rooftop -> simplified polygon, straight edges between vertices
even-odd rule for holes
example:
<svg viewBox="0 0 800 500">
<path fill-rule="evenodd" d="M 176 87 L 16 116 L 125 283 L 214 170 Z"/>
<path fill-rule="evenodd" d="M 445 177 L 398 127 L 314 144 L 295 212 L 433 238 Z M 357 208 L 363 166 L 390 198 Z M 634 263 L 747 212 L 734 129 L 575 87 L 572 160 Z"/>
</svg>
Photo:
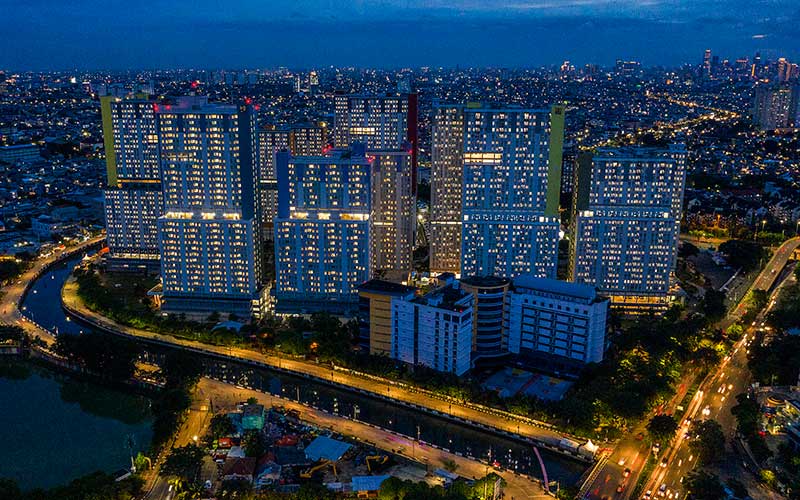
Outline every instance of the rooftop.
<svg viewBox="0 0 800 500">
<path fill-rule="evenodd" d="M 320 436 L 313 440 L 305 450 L 305 454 L 308 459 L 314 461 L 322 459 L 333 461 L 337 461 L 351 448 L 350 444 L 325 436 Z"/>
<path fill-rule="evenodd" d="M 411 301 L 418 304 L 461 312 L 466 308 L 471 306 L 472 298 L 471 294 L 452 285 L 447 285 L 435 289 L 420 297 L 415 298 Z"/>
<path fill-rule="evenodd" d="M 595 288 L 589 285 L 566 282 L 553 279 L 535 277 L 531 274 L 523 274 L 513 279 L 513 284 L 516 289 L 525 289 L 581 299 L 588 301 L 594 301 L 597 297 L 597 293 Z"/>
<path fill-rule="evenodd" d="M 381 475 L 377 476 L 352 476 L 352 490 L 356 492 L 367 491 L 375 491 L 379 490 L 382 483 L 391 476 L 387 475 Z"/>
<path fill-rule="evenodd" d="M 380 293 L 389 295 L 404 296 L 415 292 L 417 288 L 393 282 L 377 279 L 372 279 L 358 286 L 359 293 L 360 291 L 367 292 Z"/>
</svg>

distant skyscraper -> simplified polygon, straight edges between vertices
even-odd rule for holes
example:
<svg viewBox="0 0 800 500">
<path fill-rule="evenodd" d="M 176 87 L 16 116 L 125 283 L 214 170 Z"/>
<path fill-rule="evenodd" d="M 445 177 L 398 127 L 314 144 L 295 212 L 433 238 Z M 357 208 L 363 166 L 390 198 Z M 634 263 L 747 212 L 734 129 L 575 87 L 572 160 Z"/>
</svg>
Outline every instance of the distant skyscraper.
<svg viewBox="0 0 800 500">
<path fill-rule="evenodd" d="M 706 49 L 704 53 L 702 67 L 702 74 L 704 78 L 710 78 L 712 74 L 712 52 L 710 49 Z"/>
<path fill-rule="evenodd" d="M 352 149 L 331 151 L 327 156 L 305 157 L 292 157 L 285 151 L 277 153 L 277 172 L 279 199 L 278 212 L 275 219 L 276 293 L 279 309 L 292 310 L 313 310 L 322 306 L 327 310 L 354 310 L 358 303 L 358 286 L 371 278 L 371 165 L 364 153 L 362 145 Z"/>
<path fill-rule="evenodd" d="M 107 262 L 111 269 L 159 271 L 159 258 L 157 220 L 163 209 L 154 106 L 155 102 L 143 96 L 122 99 L 105 95 L 101 100 L 101 108 L 108 180 L 105 192 L 105 213 L 109 251 Z"/>
<path fill-rule="evenodd" d="M 574 196 L 574 216 L 571 255 L 571 277 L 574 282 L 593 286 L 611 299 L 612 305 L 629 312 L 667 307 L 670 276 L 676 263 L 677 245 L 685 181 L 685 148 L 675 144 L 666 149 L 652 148 L 636 148 L 600 149 L 594 154 L 581 155 L 578 165 L 577 183 Z"/>
<path fill-rule="evenodd" d="M 373 151 L 369 153 L 372 163 L 371 179 L 372 193 L 371 201 L 372 213 L 372 259 L 374 272 L 390 280 L 400 282 L 407 281 L 412 270 L 412 256 L 416 223 L 416 215 L 415 198 L 411 188 L 412 168 L 410 144 L 406 143 L 407 149 L 384 151 Z"/>
<path fill-rule="evenodd" d="M 784 83 L 771 85 L 766 84 L 756 85 L 753 104 L 753 120 L 761 130 L 774 130 L 797 126 L 798 104 L 800 100 L 800 85 L 793 85 Z"/>
<path fill-rule="evenodd" d="M 461 245 L 461 204 L 464 139 L 464 105 L 448 105 L 434 102 L 431 157 L 431 190 L 429 247 L 431 271 L 436 273 L 449 272 L 456 274 L 460 273 Z"/>
<path fill-rule="evenodd" d="M 243 319 L 261 312 L 261 256 L 258 232 L 258 188 L 255 159 L 256 147 L 254 110 L 249 106 L 209 104 L 206 97 L 186 97 L 171 105 L 162 105 L 156 111 L 165 212 L 159 221 L 163 294 L 162 311 L 201 316 L 216 311 L 235 314 Z"/>
<path fill-rule="evenodd" d="M 260 224 L 268 229 L 263 236 L 271 239 L 271 235 L 269 230 L 272 226 L 273 220 L 277 211 L 278 197 L 275 158 L 276 152 L 290 149 L 290 130 L 286 128 L 271 128 L 258 131 L 258 166 L 259 198 L 261 218 Z"/>
<path fill-rule="evenodd" d="M 465 116 L 462 191 L 461 275 L 514 277 L 524 273 L 532 273 L 537 276 L 555 278 L 560 225 L 559 204 L 564 122 L 564 108 L 560 106 L 544 109 L 498 108 L 468 105 L 464 110 Z"/>
</svg>

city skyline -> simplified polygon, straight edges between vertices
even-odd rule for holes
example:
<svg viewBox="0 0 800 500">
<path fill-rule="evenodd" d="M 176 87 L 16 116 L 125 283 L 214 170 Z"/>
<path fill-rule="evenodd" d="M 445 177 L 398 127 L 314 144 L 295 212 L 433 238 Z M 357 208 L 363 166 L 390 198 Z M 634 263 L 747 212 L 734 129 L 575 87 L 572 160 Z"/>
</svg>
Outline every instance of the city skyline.
<svg viewBox="0 0 800 500">
<path fill-rule="evenodd" d="M 150 9 L 131 9 L 122 3 L 86 1 L 78 5 L 46 5 L 48 16 L 39 15 L 43 2 L 30 2 L 23 5 L 0 2 L 7 14 L 0 22 L 0 30 L 7 34 L 0 67 L 17 70 L 94 69 L 112 70 L 179 67 L 270 67 L 287 66 L 322 67 L 331 65 L 364 67 L 445 66 L 498 66 L 521 67 L 557 64 L 566 59 L 578 63 L 611 64 L 615 58 L 637 58 L 646 64 L 676 65 L 696 62 L 698 52 L 709 47 L 731 59 L 758 51 L 798 58 L 794 29 L 800 19 L 800 13 L 790 0 L 745 2 L 740 0 L 613 2 L 602 0 L 529 0 L 501 6 L 499 2 L 412 0 L 362 1 L 344 5 L 330 1 L 272 2 L 267 9 L 252 0 L 224 7 L 210 0 L 190 4 L 159 2 Z M 578 36 L 564 37 L 565 31 L 574 31 Z"/>
</svg>

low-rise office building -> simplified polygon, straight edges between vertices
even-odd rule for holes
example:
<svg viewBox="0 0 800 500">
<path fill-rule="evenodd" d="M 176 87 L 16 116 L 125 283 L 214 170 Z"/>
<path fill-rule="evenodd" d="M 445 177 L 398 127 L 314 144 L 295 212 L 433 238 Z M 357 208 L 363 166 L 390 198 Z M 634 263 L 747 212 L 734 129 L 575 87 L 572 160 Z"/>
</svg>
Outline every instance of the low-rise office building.
<svg viewBox="0 0 800 500">
<path fill-rule="evenodd" d="M 504 321 L 504 337 L 509 352 L 543 361 L 537 365 L 551 372 L 573 371 L 586 363 L 599 362 L 603 359 L 609 300 L 598 295 L 595 287 L 537 277 L 527 274 L 514 278 L 512 288 L 506 296 L 506 305 Z"/>
</svg>

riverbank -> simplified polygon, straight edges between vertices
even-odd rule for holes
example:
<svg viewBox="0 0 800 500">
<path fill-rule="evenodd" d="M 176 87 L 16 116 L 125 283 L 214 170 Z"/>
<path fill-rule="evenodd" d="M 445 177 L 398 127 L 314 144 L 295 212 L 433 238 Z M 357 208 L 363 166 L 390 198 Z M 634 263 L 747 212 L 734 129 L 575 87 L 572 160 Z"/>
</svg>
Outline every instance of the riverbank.
<svg viewBox="0 0 800 500">
<path fill-rule="evenodd" d="M 472 479 L 484 477 L 489 471 L 498 474 L 506 481 L 505 494 L 507 498 L 550 498 L 538 481 L 522 474 L 516 474 L 511 471 L 496 469 L 488 464 L 459 455 L 369 424 L 340 415 L 336 415 L 295 402 L 249 389 L 236 388 L 218 381 L 203 378 L 197 386 L 204 396 L 213 399 L 215 410 L 226 409 L 234 409 L 237 403 L 252 397 L 266 407 L 282 407 L 299 412 L 299 419 L 317 427 L 329 429 L 339 434 L 354 438 L 387 452 L 398 455 L 432 469 L 443 468 L 448 464 L 456 464 L 456 474 Z"/>
<path fill-rule="evenodd" d="M 148 342 L 186 349 L 218 358 L 250 364 L 312 379 L 319 382 L 389 401 L 438 416 L 499 434 L 514 439 L 521 440 L 582 461 L 588 461 L 586 457 L 561 447 L 560 442 L 565 435 L 546 424 L 477 404 L 464 403 L 394 381 L 339 368 L 266 354 L 236 347 L 216 346 L 155 333 L 118 324 L 87 308 L 77 295 L 77 282 L 71 277 L 63 287 L 61 297 L 64 310 L 76 319 L 108 333 L 132 337 Z"/>
</svg>

